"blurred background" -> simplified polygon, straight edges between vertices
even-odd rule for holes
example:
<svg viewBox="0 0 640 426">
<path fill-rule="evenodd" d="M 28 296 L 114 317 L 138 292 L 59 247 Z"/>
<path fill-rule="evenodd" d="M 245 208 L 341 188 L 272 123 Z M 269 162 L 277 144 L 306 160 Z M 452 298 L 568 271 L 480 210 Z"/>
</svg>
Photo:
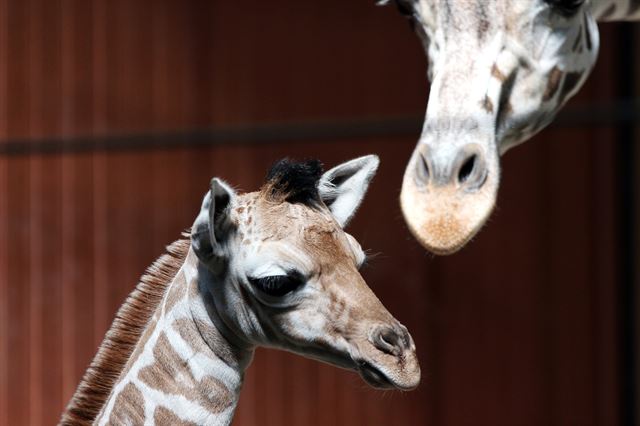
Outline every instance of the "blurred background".
<svg viewBox="0 0 640 426">
<path fill-rule="evenodd" d="M 498 207 L 488 225 L 464 250 L 450 257 L 431 257 L 412 239 L 403 222 L 398 201 L 403 170 L 417 139 L 428 94 L 425 57 L 417 37 L 393 7 L 375 7 L 373 0 L 170 1 L 94 0 L 0 0 L 0 425 L 54 425 L 95 352 L 116 311 L 148 265 L 193 222 L 211 176 L 220 176 L 243 190 L 257 190 L 270 163 L 284 156 L 321 159 L 327 167 L 363 154 L 377 153 L 382 167 L 349 231 L 376 256 L 364 275 L 388 309 L 410 329 L 418 347 L 424 379 L 417 392 L 381 392 L 370 389 L 354 374 L 273 350 L 259 350 L 248 373 L 234 425 L 632 425 L 638 418 L 637 331 L 638 205 L 640 192 L 636 156 L 638 110 L 632 100 L 637 93 L 636 37 L 632 26 L 613 24 L 602 25 L 600 60 L 588 83 L 551 128 L 506 155 Z"/>
</svg>

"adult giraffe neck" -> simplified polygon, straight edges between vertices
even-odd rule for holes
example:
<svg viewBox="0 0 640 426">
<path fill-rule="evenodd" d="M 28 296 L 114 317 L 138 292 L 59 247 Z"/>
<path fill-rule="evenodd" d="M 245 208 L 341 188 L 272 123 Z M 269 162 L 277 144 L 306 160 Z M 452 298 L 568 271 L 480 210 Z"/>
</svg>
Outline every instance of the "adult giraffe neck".
<svg viewBox="0 0 640 426">
<path fill-rule="evenodd" d="M 158 424 L 203 424 L 226 425 L 231 422 L 237 404 L 245 370 L 253 357 L 253 347 L 239 347 L 228 340 L 211 322 L 211 314 L 216 308 L 207 297 L 202 297 L 198 285 L 199 281 L 198 260 L 191 249 L 183 265 L 170 285 L 162 302 L 158 307 L 114 387 L 112 392 L 96 421 L 99 425 L 110 424 L 143 423 L 152 419 Z"/>
<path fill-rule="evenodd" d="M 593 17 L 599 21 L 635 21 L 640 20 L 640 0 L 591 0 L 590 5 Z"/>
</svg>

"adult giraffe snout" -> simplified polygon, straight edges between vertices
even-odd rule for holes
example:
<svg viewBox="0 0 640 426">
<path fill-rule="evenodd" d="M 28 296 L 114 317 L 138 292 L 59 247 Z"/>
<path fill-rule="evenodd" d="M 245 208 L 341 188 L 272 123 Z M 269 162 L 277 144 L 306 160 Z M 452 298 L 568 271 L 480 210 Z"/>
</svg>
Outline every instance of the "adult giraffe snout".
<svg viewBox="0 0 640 426">
<path fill-rule="evenodd" d="M 490 214 L 495 203 L 499 178 L 499 168 L 496 154 L 487 153 L 478 143 L 468 143 L 458 147 L 442 146 L 432 146 L 426 143 L 419 143 L 406 169 L 401 194 L 401 206 L 406 221 L 412 233 L 426 249 L 436 254 L 449 254 L 458 250 L 478 232 Z"/>
</svg>

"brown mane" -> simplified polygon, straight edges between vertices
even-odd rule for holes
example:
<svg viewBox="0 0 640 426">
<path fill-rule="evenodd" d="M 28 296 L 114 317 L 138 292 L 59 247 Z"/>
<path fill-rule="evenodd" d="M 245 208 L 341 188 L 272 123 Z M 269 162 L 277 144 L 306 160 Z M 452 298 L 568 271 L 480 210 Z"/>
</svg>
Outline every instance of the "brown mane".
<svg viewBox="0 0 640 426">
<path fill-rule="evenodd" d="M 154 262 L 147 270 L 136 287 L 130 294 L 118 311 L 114 320 L 90 366 L 85 373 L 76 391 L 62 416 L 61 425 L 91 425 L 104 405 L 114 385 L 153 314 L 162 299 L 167 288 L 184 262 L 190 246 L 190 238 L 177 240 L 167 247 L 167 252 Z M 186 232 L 183 237 L 190 237 Z"/>
</svg>

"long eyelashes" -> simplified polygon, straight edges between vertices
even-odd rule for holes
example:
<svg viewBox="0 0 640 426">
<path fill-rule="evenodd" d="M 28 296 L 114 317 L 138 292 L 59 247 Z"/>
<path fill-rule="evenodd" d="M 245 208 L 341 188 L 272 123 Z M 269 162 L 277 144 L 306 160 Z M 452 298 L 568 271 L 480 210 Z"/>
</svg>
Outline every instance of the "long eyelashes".
<svg viewBox="0 0 640 426">
<path fill-rule="evenodd" d="M 260 291 L 270 296 L 277 297 L 281 297 L 292 292 L 304 284 L 304 278 L 299 272 L 290 272 L 286 275 L 280 275 L 255 278 L 249 278 L 249 283 Z"/>
<path fill-rule="evenodd" d="M 276 275 L 260 277 L 248 277 L 248 281 L 254 288 L 267 295 L 273 297 L 282 297 L 293 292 L 305 284 L 308 278 L 296 270 L 287 271 L 286 275 Z M 357 266 L 359 270 L 365 268 L 371 259 L 377 256 L 379 253 L 374 254 L 366 253 L 365 257 Z"/>
</svg>

